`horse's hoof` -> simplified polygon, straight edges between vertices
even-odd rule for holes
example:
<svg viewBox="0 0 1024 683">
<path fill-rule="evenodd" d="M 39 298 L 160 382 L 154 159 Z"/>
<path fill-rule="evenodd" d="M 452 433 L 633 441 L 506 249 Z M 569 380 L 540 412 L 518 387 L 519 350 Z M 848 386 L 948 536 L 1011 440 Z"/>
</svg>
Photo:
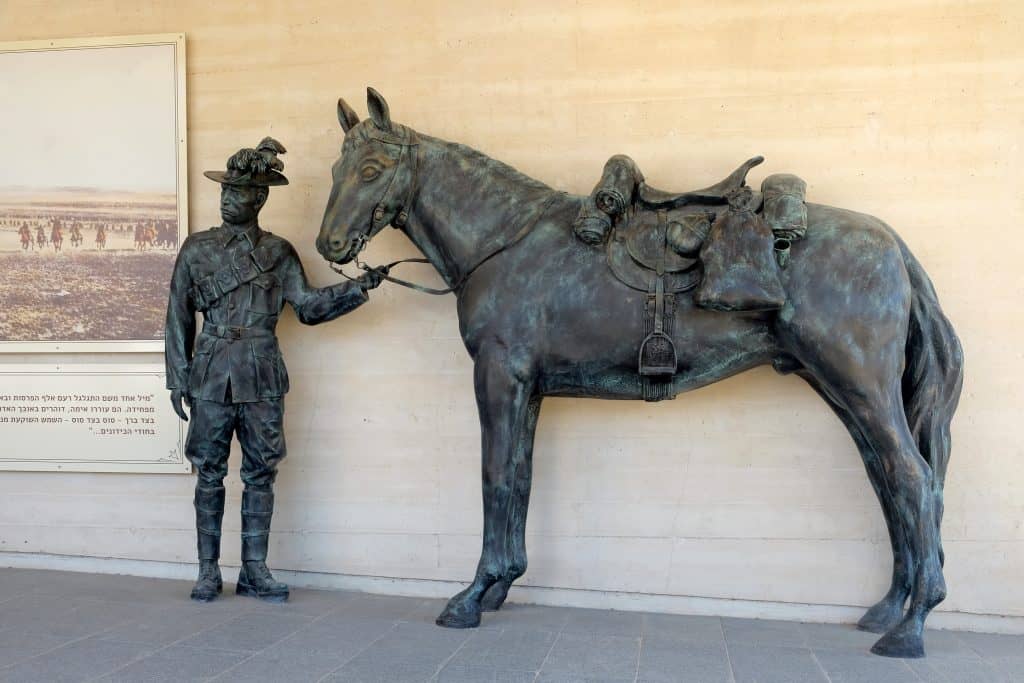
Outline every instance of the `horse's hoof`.
<svg viewBox="0 0 1024 683">
<path fill-rule="evenodd" d="M 466 602 L 456 603 L 453 599 L 434 622 L 439 626 L 450 628 L 474 628 L 479 626 L 481 622 L 481 608 L 473 602 L 465 603 Z"/>
<path fill-rule="evenodd" d="M 876 642 L 871 648 L 871 652 L 877 655 L 898 658 L 921 658 L 925 656 L 923 640 L 919 629 L 913 624 L 904 623 L 893 629 Z"/>
<path fill-rule="evenodd" d="M 870 608 L 858 622 L 857 627 L 860 630 L 873 633 L 882 634 L 887 632 L 899 623 L 903 616 L 903 602 L 897 603 L 893 601 L 883 600 Z"/>
<path fill-rule="evenodd" d="M 481 609 L 486 612 L 498 611 L 506 600 L 510 585 L 504 581 L 498 581 L 489 588 L 485 593 L 481 601 Z"/>
</svg>

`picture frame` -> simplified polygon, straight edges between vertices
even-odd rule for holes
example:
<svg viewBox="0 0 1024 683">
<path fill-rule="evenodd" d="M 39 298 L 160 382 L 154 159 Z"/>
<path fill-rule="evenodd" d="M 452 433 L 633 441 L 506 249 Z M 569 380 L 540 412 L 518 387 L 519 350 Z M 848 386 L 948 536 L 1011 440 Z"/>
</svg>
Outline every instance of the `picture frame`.
<svg viewBox="0 0 1024 683">
<path fill-rule="evenodd" d="M 169 281 L 177 251 L 188 235 L 187 144 L 185 34 L 173 33 L 125 36 L 57 39 L 0 43 L 0 77 L 10 83 L 13 101 L 5 102 L 5 114 L 19 130 L 17 151 L 8 150 L 8 171 L 0 171 L 0 302 L 0 353 L 105 352 L 163 352 L 163 323 Z M 26 245 L 24 225 L 31 237 Z"/>
</svg>

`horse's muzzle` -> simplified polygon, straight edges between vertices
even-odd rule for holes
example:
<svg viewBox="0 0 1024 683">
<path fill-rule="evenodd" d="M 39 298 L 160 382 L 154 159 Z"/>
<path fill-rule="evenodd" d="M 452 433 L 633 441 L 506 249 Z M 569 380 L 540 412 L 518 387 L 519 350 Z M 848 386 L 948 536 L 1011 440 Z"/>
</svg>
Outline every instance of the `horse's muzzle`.
<svg viewBox="0 0 1024 683">
<path fill-rule="evenodd" d="M 365 246 L 366 240 L 365 235 L 358 235 L 354 238 L 343 239 L 318 237 L 316 244 L 318 251 L 327 261 L 342 265 L 350 263 Z"/>
</svg>

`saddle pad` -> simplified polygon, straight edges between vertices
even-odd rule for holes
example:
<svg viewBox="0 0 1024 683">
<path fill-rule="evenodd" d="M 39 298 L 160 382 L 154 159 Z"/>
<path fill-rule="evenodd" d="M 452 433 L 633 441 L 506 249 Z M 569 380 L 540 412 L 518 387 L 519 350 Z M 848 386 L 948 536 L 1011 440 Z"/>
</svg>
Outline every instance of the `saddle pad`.
<svg viewBox="0 0 1024 683">
<path fill-rule="evenodd" d="M 690 269 L 695 262 L 695 258 L 680 255 L 667 246 L 667 232 L 669 224 L 681 220 L 684 211 L 651 211 L 639 210 L 630 212 L 623 221 L 615 236 L 623 238 L 630 256 L 641 266 L 656 271 L 660 268 L 664 272 L 680 272 Z"/>
<path fill-rule="evenodd" d="M 628 287 L 644 292 L 654 292 L 658 276 L 655 271 L 638 264 L 629 253 L 625 239 L 617 235 L 607 241 L 607 259 L 610 270 L 617 279 Z M 691 262 L 688 269 L 664 273 L 664 293 L 678 293 L 692 289 L 700 283 L 702 276 L 702 267 L 697 259 L 687 259 Z"/>
<path fill-rule="evenodd" d="M 696 257 L 683 256 L 675 252 L 667 243 L 666 234 L 670 224 L 681 219 L 682 214 L 694 211 L 689 209 L 669 211 L 659 219 L 659 212 L 632 208 L 620 220 L 607 244 L 607 257 L 609 266 L 616 278 L 631 288 L 646 292 L 654 291 L 660 268 L 664 278 L 664 292 L 676 293 L 688 290 L 699 284 L 701 277 L 701 264 Z"/>
</svg>

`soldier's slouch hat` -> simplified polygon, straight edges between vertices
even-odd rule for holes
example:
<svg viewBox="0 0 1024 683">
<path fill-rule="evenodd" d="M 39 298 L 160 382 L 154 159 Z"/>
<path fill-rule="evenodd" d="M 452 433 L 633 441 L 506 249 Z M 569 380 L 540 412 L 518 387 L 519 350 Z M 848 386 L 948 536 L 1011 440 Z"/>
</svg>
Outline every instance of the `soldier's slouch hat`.
<svg viewBox="0 0 1024 683">
<path fill-rule="evenodd" d="M 282 174 L 283 164 L 277 155 L 286 153 L 285 147 L 271 137 L 265 137 L 255 149 L 249 148 L 242 148 L 227 160 L 227 171 L 205 171 L 204 176 L 222 184 L 244 186 L 257 186 L 268 187 L 288 184 L 288 179 Z"/>
</svg>

